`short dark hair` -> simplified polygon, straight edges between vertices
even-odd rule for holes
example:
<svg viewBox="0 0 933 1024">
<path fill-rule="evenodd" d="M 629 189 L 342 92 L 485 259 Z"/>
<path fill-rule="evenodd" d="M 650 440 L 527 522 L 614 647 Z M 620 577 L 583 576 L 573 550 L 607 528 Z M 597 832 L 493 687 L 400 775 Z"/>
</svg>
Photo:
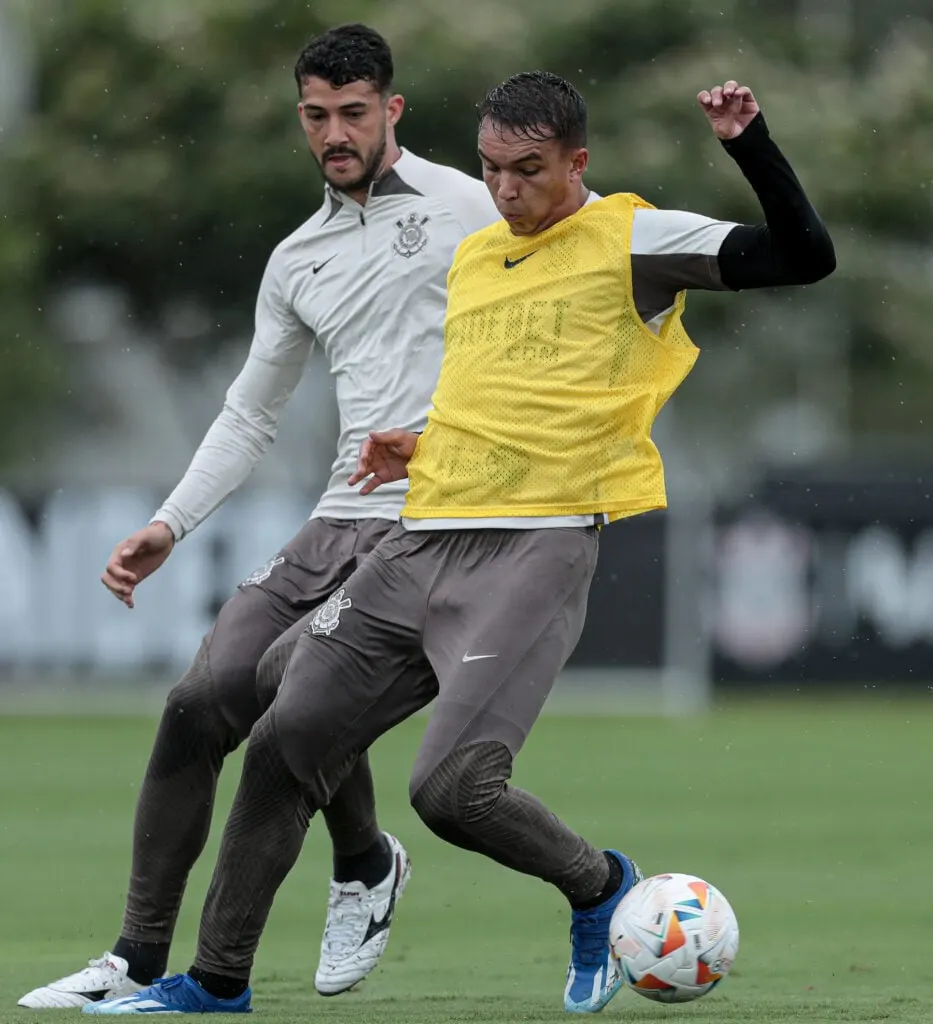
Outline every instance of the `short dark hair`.
<svg viewBox="0 0 933 1024">
<path fill-rule="evenodd" d="M 480 121 L 488 119 L 496 130 L 509 129 L 528 138 L 537 140 L 554 139 L 569 148 L 584 147 L 587 140 L 587 108 L 585 100 L 572 84 L 559 76 L 545 71 L 532 71 L 514 75 L 491 90 L 478 108 Z"/>
<path fill-rule="evenodd" d="M 299 56 L 295 68 L 295 76 L 300 94 L 305 78 L 318 77 L 338 88 L 356 81 L 368 81 L 384 96 L 391 90 L 394 73 L 393 58 L 388 43 L 378 32 L 362 24 L 354 23 L 335 27 L 312 39 Z"/>
</svg>

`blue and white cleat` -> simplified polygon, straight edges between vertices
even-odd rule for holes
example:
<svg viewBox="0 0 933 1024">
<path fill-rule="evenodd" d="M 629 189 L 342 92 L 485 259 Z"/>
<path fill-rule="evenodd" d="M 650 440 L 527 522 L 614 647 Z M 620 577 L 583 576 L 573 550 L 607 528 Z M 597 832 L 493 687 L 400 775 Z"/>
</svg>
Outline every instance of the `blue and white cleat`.
<svg viewBox="0 0 933 1024">
<path fill-rule="evenodd" d="M 622 867 L 623 876 L 622 883 L 617 893 L 600 905 L 585 911 L 572 910 L 571 933 L 571 956 L 564 995 L 564 1010 L 573 1013 L 597 1013 L 605 1007 L 622 985 L 623 979 L 616 962 L 611 953 L 609 941 L 609 929 L 613 913 L 621 900 L 644 876 L 635 862 L 616 850 L 605 851 L 618 859 Z"/>
<path fill-rule="evenodd" d="M 206 992 L 196 981 L 186 974 L 177 974 L 168 978 L 158 979 L 150 986 L 128 996 L 89 1003 L 82 1008 L 83 1013 L 107 1015 L 176 1013 L 252 1013 L 249 988 L 239 997 L 232 999 L 218 999 Z"/>
</svg>

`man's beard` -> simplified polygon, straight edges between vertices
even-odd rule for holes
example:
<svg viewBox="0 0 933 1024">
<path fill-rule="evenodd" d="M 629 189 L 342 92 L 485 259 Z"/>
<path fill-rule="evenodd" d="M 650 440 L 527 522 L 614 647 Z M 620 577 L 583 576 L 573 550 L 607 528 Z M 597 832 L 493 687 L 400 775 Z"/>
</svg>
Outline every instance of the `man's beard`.
<svg viewBox="0 0 933 1024">
<path fill-rule="evenodd" d="M 358 178 L 349 182 L 335 182 L 329 176 L 326 169 L 329 158 L 337 155 L 344 154 L 360 158 L 360 153 L 347 147 L 334 147 L 326 151 L 323 155 L 320 167 L 326 182 L 336 191 L 347 192 L 366 190 L 378 176 L 380 171 L 387 147 L 387 141 L 384 134 L 382 139 L 372 152 L 364 164 L 362 172 Z"/>
</svg>

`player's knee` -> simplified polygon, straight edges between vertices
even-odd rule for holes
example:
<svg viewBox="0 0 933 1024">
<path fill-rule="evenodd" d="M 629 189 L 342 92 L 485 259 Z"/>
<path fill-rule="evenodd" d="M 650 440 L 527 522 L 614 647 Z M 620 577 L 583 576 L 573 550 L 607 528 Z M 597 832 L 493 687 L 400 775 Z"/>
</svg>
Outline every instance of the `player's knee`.
<svg viewBox="0 0 933 1024">
<path fill-rule="evenodd" d="M 256 676 L 255 665 L 235 658 L 211 634 L 203 642 L 190 668 L 169 694 L 167 710 L 180 720 L 185 714 L 206 728 L 220 728 L 233 737 L 234 746 L 244 741 L 260 714 L 256 688 Z"/>
<path fill-rule="evenodd" d="M 235 748 L 239 741 L 236 732 L 224 716 L 215 699 L 208 655 L 207 642 L 203 642 L 189 669 L 168 695 L 163 713 L 153 754 L 153 770 L 170 772 L 179 766 L 207 757 L 218 766 L 225 755 Z"/>
<path fill-rule="evenodd" d="M 502 794 L 511 774 L 512 758 L 508 748 L 500 742 L 487 741 L 456 748 L 437 765 L 424 774 L 416 773 L 410 784 L 410 795 L 412 806 L 425 824 L 433 831 L 441 835 L 451 829 L 465 830 L 491 813 Z"/>
<path fill-rule="evenodd" d="M 298 703 L 290 701 L 287 694 L 272 705 L 263 718 L 271 721 L 278 753 L 292 774 L 303 786 L 314 808 L 325 807 L 340 784 L 334 773 L 327 771 L 323 759 L 326 755 L 325 745 L 320 742 L 320 737 L 326 734 L 326 722 L 321 722 L 317 714 Z"/>
<path fill-rule="evenodd" d="M 263 805 L 267 810 L 273 807 L 280 801 L 288 802 L 293 794 L 301 797 L 295 803 L 299 819 L 305 829 L 316 807 L 310 806 L 305 798 L 306 789 L 292 771 L 283 754 L 281 742 L 273 718 L 274 713 L 270 710 L 263 714 L 252 728 L 246 750 L 240 784 L 238 799 Z"/>
<path fill-rule="evenodd" d="M 294 712 L 280 703 L 273 703 L 262 719 L 271 722 L 276 745 L 292 773 L 303 782 L 313 767 L 308 746 L 306 729 L 302 714 Z"/>
<path fill-rule="evenodd" d="M 244 742 L 261 713 L 257 689 L 256 661 L 252 659 L 244 658 L 224 645 L 208 643 L 204 649 L 205 659 L 209 657 L 210 698 L 214 707 L 222 716 L 237 738 L 237 743 Z"/>
<path fill-rule="evenodd" d="M 213 683 L 210 670 L 207 641 L 203 641 L 194 660 L 186 672 L 170 691 L 167 698 L 163 717 L 168 720 L 198 726 L 211 718 L 210 712 L 213 708 Z"/>
<path fill-rule="evenodd" d="M 294 648 L 294 643 L 272 645 L 263 655 L 259 663 L 256 676 L 257 697 L 260 709 L 263 713 L 271 705 L 280 687 L 291 653 Z"/>
</svg>

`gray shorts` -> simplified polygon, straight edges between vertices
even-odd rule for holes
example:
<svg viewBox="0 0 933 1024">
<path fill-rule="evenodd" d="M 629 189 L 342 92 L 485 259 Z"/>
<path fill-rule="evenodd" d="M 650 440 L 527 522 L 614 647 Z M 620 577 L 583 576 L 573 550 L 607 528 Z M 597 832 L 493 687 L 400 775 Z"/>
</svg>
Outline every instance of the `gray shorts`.
<svg viewBox="0 0 933 1024">
<path fill-rule="evenodd" d="M 259 592 L 277 604 L 305 611 L 325 601 L 335 588 L 355 571 L 369 552 L 392 530 L 396 523 L 385 519 L 340 520 L 328 518 L 313 518 L 308 521 L 294 538 L 272 558 L 247 576 L 238 586 L 238 592 L 245 594 Z"/>
<path fill-rule="evenodd" d="M 229 715 L 247 731 L 261 710 L 256 699 L 256 671 L 263 655 L 274 642 L 294 642 L 305 628 L 301 621 L 357 569 L 367 555 L 395 524 L 385 519 L 343 520 L 316 518 L 307 522 L 296 536 L 270 560 L 253 572 L 239 585 L 235 594 L 225 603 L 205 641 L 216 695 Z"/>
<path fill-rule="evenodd" d="M 483 741 L 501 741 L 515 757 L 540 712 L 556 677 L 578 641 L 584 623 L 587 594 L 596 563 L 598 543 L 595 527 L 529 530 L 408 531 L 397 525 L 346 582 L 310 617 L 293 653 L 273 710 L 276 723 L 288 718 L 286 733 L 302 749 L 284 753 L 299 757 L 320 787 L 325 802 L 339 780 L 340 767 L 397 723 L 437 698 L 418 756 L 411 785 L 412 792 L 456 746 Z"/>
</svg>

